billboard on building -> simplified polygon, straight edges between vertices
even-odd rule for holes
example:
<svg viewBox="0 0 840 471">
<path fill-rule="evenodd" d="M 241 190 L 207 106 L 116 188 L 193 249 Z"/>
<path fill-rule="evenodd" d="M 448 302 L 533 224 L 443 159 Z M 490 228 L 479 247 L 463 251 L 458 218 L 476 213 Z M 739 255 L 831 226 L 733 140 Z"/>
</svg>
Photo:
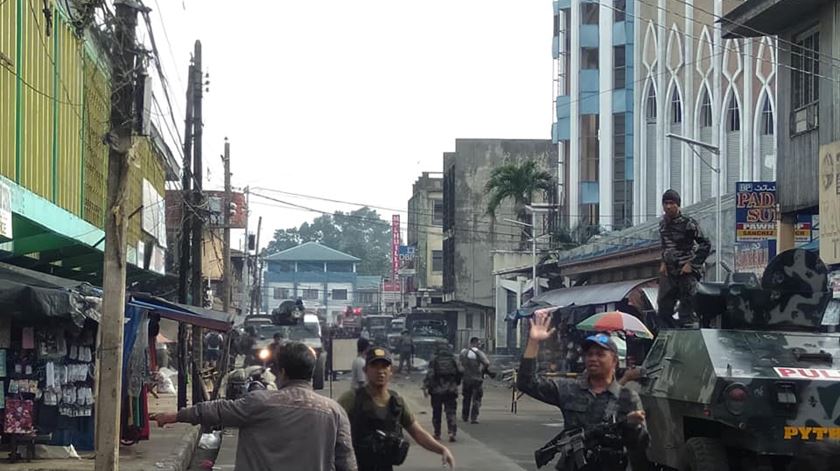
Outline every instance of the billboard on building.
<svg viewBox="0 0 840 471">
<path fill-rule="evenodd" d="M 400 264 L 400 247 L 401 243 L 400 230 L 400 215 L 392 215 L 392 238 L 391 253 L 392 271 L 393 279 L 397 279 L 399 274 Z"/>
<path fill-rule="evenodd" d="M 400 263 L 399 270 L 399 275 L 404 276 L 411 276 L 416 275 L 416 268 L 415 264 L 416 258 L 416 247 L 413 245 L 401 245 L 399 248 L 399 259 Z"/>
<path fill-rule="evenodd" d="M 755 182 L 736 182 L 736 201 L 735 272 L 754 273 L 760 277 L 769 262 L 776 254 L 777 211 L 776 196 L 776 182 L 768 181 L 759 181 Z"/>
<path fill-rule="evenodd" d="M 827 264 L 840 264 L 840 140 L 829 144 L 820 146 L 819 181 L 819 211 L 820 219 L 826 222 L 826 226 L 820 229 L 820 258 Z"/>
<path fill-rule="evenodd" d="M 776 223 L 777 219 L 776 200 L 776 182 L 758 181 L 760 182 L 737 182 L 736 187 L 736 242 L 759 242 L 776 238 Z"/>
</svg>

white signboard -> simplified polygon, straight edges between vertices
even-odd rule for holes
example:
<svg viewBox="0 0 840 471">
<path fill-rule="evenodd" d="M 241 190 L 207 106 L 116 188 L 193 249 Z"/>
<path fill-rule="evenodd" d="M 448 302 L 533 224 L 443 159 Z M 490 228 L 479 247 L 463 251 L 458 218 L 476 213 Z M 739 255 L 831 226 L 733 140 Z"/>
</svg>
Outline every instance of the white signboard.
<svg viewBox="0 0 840 471">
<path fill-rule="evenodd" d="M 158 245 L 165 247 L 166 243 L 165 210 L 165 205 L 164 198 L 157 192 L 149 181 L 144 178 L 142 189 L 142 202 L 143 206 L 142 213 L 142 229 L 157 240 Z"/>
<path fill-rule="evenodd" d="M 0 236 L 10 239 L 14 238 L 13 237 L 12 223 L 11 192 L 9 186 L 4 183 L 0 182 Z"/>
<path fill-rule="evenodd" d="M 796 379 L 820 381 L 840 381 L 840 370 L 834 369 L 800 368 L 790 367 L 773 367 L 779 377 L 789 379 Z"/>
<path fill-rule="evenodd" d="M 826 224 L 820 228 L 820 258 L 828 265 L 840 263 L 840 141 L 820 146 L 819 163 L 819 207 L 820 221 Z"/>
</svg>

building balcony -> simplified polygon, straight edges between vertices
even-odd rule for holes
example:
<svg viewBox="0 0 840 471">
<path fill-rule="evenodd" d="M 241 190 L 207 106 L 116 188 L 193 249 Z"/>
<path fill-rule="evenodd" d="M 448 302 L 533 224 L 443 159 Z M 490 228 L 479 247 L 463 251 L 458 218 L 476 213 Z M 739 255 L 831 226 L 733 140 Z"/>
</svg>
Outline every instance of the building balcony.
<svg viewBox="0 0 840 471">
<path fill-rule="evenodd" d="M 580 92 L 599 92 L 599 70 L 595 69 L 584 69 L 580 71 Z"/>
<path fill-rule="evenodd" d="M 580 42 L 579 46 L 589 48 L 598 48 L 600 39 L 599 29 L 598 25 L 584 24 L 580 26 Z"/>
</svg>

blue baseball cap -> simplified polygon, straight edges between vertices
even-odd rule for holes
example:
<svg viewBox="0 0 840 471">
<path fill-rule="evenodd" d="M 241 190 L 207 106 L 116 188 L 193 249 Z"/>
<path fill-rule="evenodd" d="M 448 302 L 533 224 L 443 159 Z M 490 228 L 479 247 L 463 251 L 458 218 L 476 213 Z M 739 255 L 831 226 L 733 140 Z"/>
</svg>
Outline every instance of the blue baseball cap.
<svg viewBox="0 0 840 471">
<path fill-rule="evenodd" d="M 597 346 L 604 349 L 609 350 L 618 355 L 618 349 L 617 345 L 608 333 L 599 333 L 588 337 L 582 342 L 582 348 L 585 352 L 590 346 Z"/>
</svg>

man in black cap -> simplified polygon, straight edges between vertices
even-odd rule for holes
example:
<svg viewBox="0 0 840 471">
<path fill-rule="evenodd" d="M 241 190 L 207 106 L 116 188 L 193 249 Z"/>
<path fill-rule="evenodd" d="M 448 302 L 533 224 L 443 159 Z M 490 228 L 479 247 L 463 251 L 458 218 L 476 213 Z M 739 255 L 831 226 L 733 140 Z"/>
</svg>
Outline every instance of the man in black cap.
<svg viewBox="0 0 840 471">
<path fill-rule="evenodd" d="M 618 363 L 618 347 L 608 334 L 601 333 L 586 338 L 582 344 L 585 361 L 585 372 L 576 379 L 565 378 L 549 379 L 537 376 L 537 359 L 541 342 L 554 337 L 555 328 L 550 328 L 551 318 L 547 313 L 537 313 L 531 323 L 528 342 L 521 361 L 516 387 L 535 399 L 559 407 L 563 413 L 565 428 L 590 427 L 608 422 L 622 422 L 621 431 L 623 445 L 628 449 L 631 455 L 642 455 L 649 442 L 649 437 L 645 424 L 645 413 L 638 394 L 622 387 L 615 376 Z M 625 470 L 617 462 L 615 467 L 604 463 L 593 463 L 591 469 L 610 470 L 617 469 Z"/>
<path fill-rule="evenodd" d="M 697 283 L 702 277 L 704 264 L 711 251 L 710 240 L 703 234 L 697 221 L 681 212 L 680 207 L 681 202 L 680 195 L 672 188 L 663 193 L 662 202 L 664 214 L 659 226 L 659 230 L 662 247 L 658 300 L 658 313 L 662 327 L 671 328 L 675 327 L 673 316 L 675 304 L 679 300 L 679 323 L 684 326 L 695 321 L 693 301 Z"/>
<path fill-rule="evenodd" d="M 385 347 L 369 347 L 366 358 L 365 372 L 367 379 L 366 386 L 357 390 L 351 390 L 342 395 L 337 402 L 346 410 L 350 420 L 353 445 L 360 470 L 371 471 L 392 471 L 394 466 L 402 464 L 409 445 L 403 438 L 403 428 L 422 447 L 430 451 L 441 455 L 443 464 L 454 468 L 454 458 L 449 449 L 434 439 L 416 420 L 403 398 L 389 387 L 392 376 L 392 357 Z"/>
</svg>

